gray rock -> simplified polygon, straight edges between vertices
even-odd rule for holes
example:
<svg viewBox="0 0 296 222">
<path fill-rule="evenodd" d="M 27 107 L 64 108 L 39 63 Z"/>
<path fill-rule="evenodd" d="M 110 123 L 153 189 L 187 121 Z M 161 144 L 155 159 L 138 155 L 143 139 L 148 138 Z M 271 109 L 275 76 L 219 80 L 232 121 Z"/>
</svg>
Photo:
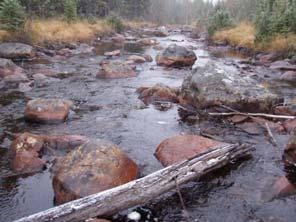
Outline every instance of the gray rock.
<svg viewBox="0 0 296 222">
<path fill-rule="evenodd" d="M 156 61 L 158 65 L 163 66 L 172 67 L 176 67 L 193 66 L 195 62 L 197 59 L 196 55 L 193 51 L 186 48 L 186 47 L 175 45 L 177 44 L 172 44 L 156 57 Z"/>
<path fill-rule="evenodd" d="M 4 43 L 0 44 L 0 57 L 2 57 L 8 59 L 23 59 L 30 58 L 34 57 L 35 53 L 33 48 L 32 46 L 21 43 Z"/>
<path fill-rule="evenodd" d="M 189 75 L 185 79 L 182 86 L 182 93 L 183 97 L 197 107 L 202 109 L 218 105 L 226 105 L 236 110 L 248 112 L 270 112 L 272 107 L 283 100 L 270 92 L 255 80 L 248 77 L 242 77 L 238 75 L 237 70 L 232 67 L 226 67 L 220 68 L 217 64 L 209 63 L 202 67 L 198 67 Z"/>
<path fill-rule="evenodd" d="M 289 61 L 284 60 L 282 61 L 278 61 L 271 63 L 270 68 L 276 70 L 292 71 L 296 71 L 296 65 L 292 65 Z"/>
</svg>

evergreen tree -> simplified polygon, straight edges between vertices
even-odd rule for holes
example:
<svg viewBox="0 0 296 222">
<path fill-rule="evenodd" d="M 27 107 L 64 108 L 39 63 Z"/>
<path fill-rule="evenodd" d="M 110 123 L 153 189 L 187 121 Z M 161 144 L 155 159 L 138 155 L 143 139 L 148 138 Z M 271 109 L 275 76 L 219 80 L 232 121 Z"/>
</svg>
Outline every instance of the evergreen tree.
<svg viewBox="0 0 296 222">
<path fill-rule="evenodd" d="M 5 30 L 15 31 L 23 28 L 23 27 L 25 23 L 25 13 L 24 9 L 19 3 L 17 0 L 5 0 L 0 3 L 0 19 L 1 23 L 0 28 L 7 29 Z"/>
</svg>

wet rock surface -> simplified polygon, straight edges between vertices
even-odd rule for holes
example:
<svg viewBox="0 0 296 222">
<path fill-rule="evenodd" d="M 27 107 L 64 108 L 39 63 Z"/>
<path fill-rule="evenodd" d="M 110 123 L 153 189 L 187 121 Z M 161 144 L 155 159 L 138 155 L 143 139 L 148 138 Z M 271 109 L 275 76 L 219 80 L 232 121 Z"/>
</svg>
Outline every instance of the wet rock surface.
<svg viewBox="0 0 296 222">
<path fill-rule="evenodd" d="M 4 59 L 0 58 L 0 78 L 4 78 L 9 76 L 20 75 L 24 75 L 24 71 L 25 72 L 22 68 L 18 66 L 10 60 L 8 59 Z"/>
<path fill-rule="evenodd" d="M 125 64 L 121 62 L 108 62 L 101 64 L 101 70 L 97 73 L 97 77 L 100 78 L 106 79 L 110 79 L 127 78 L 136 77 L 137 75 L 136 71 L 131 67 L 127 64 Z"/>
<path fill-rule="evenodd" d="M 47 123 L 62 122 L 66 120 L 68 116 L 72 102 L 68 100 L 54 99 L 35 99 L 28 102 L 25 109 L 25 117 L 28 121 L 44 123 Z"/>
<path fill-rule="evenodd" d="M 197 107 L 202 109 L 209 107 L 225 105 L 237 110 L 247 112 L 270 112 L 273 106 L 278 104 L 283 100 L 279 96 L 274 94 L 260 85 L 260 83 L 253 79 L 246 77 L 237 78 L 235 73 L 231 73 L 231 71 L 220 69 L 214 64 L 210 63 L 196 69 L 184 80 L 182 87 L 182 92 L 185 98 L 191 101 Z"/>
<path fill-rule="evenodd" d="M 164 166 L 168 166 L 177 163 L 208 151 L 220 145 L 224 145 L 225 143 L 220 142 L 209 139 L 204 137 L 192 135 L 183 135 L 185 136 L 179 135 L 181 136 L 176 136 L 168 139 L 162 142 L 157 148 L 155 154 L 158 159 Z"/>
<path fill-rule="evenodd" d="M 173 44 L 166 48 L 161 54 L 157 55 L 156 60 L 157 64 L 161 66 L 176 67 L 194 66 L 193 65 L 197 59 L 196 55 L 195 54 L 192 50 L 188 50 L 188 49 L 182 46 L 179 46 L 175 44 Z"/>
<path fill-rule="evenodd" d="M 34 57 L 35 53 L 33 48 L 32 46 L 21 43 L 1 43 L 0 46 L 0 57 L 8 59 L 14 59 L 12 60 L 19 59 L 26 59 Z"/>
<path fill-rule="evenodd" d="M 138 173 L 138 169 L 136 164 L 120 150 L 120 148 L 113 144 L 102 140 L 93 140 L 79 147 L 75 150 L 71 152 L 62 160 L 57 164 L 53 179 L 53 186 L 55 193 L 55 200 L 57 204 L 59 204 L 90 195 L 105 190 L 124 184 L 137 178 Z"/>
<path fill-rule="evenodd" d="M 288 143 L 285 149 L 284 155 L 284 159 L 285 163 L 289 166 L 295 167 L 296 169 L 296 129 L 295 129 L 292 134 Z"/>
<path fill-rule="evenodd" d="M 27 133 L 23 133 L 25 134 L 20 135 L 12 144 L 10 149 L 12 161 L 11 164 L 12 169 L 16 172 L 27 173 L 31 173 L 40 171 L 45 168 L 46 163 L 40 158 L 40 153 L 39 153 L 42 149 L 44 142 L 43 138 Z"/>
<path fill-rule="evenodd" d="M 137 93 L 139 93 L 139 99 L 140 99 L 146 104 L 151 104 L 159 102 L 167 102 L 178 103 L 179 101 L 178 95 L 178 90 L 176 89 L 174 89 L 162 84 L 156 84 L 155 86 L 151 87 L 139 87 L 141 88 L 137 89 Z"/>
</svg>

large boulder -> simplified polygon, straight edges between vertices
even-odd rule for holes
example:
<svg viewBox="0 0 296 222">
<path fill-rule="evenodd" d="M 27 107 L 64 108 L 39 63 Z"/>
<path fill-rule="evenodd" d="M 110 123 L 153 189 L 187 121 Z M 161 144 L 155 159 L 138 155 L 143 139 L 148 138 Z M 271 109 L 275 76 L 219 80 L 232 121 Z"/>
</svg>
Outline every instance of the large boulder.
<svg viewBox="0 0 296 222">
<path fill-rule="evenodd" d="M 177 103 L 179 102 L 178 95 L 178 90 L 176 89 L 174 89 L 162 84 L 157 84 L 152 87 L 139 87 L 141 88 L 137 89 L 137 93 L 139 93 L 139 99 L 141 99 L 146 105 L 155 103 L 156 102 L 168 102 Z"/>
<path fill-rule="evenodd" d="M 215 141 L 201 136 L 191 135 L 180 135 L 164 140 L 157 148 L 155 154 L 158 159 L 164 166 L 168 166 L 182 161 L 193 157 L 197 155 L 208 151 L 220 145 L 227 144 L 221 142 Z"/>
<path fill-rule="evenodd" d="M 272 93 L 266 88 L 262 86 L 255 80 L 249 77 L 243 77 L 239 76 L 236 70 L 223 66 L 223 69 L 213 63 L 209 63 L 204 66 L 196 68 L 193 72 L 186 77 L 182 86 L 182 96 L 198 108 L 202 109 L 215 106 L 225 105 L 240 111 L 257 112 L 270 112 L 275 105 L 282 102 L 282 98 L 280 98 L 276 95 Z"/>
<path fill-rule="evenodd" d="M 68 100 L 56 99 L 35 99 L 28 102 L 25 109 L 25 118 L 30 121 L 35 122 L 44 122 L 48 123 L 55 122 L 61 122 L 65 121 L 68 116 L 72 102 Z"/>
<path fill-rule="evenodd" d="M 195 62 L 197 59 L 196 55 L 192 50 L 188 50 L 188 49 L 182 46 L 179 46 L 175 44 L 172 44 L 156 57 L 156 61 L 158 65 L 162 66 L 173 67 L 178 67 L 193 66 Z"/>
<path fill-rule="evenodd" d="M 26 59 L 34 57 L 35 53 L 33 48 L 32 46 L 21 43 L 3 43 L 1 44 L 0 45 L 0 57 L 8 59 L 14 59 L 12 60 L 19 59 Z"/>
<path fill-rule="evenodd" d="M 80 198 L 106 190 L 124 184 L 137 178 L 138 172 L 137 165 L 126 155 L 122 152 L 118 146 L 108 142 L 100 140 L 92 140 L 69 153 L 66 157 L 59 161 L 55 167 L 53 181 L 53 186 L 55 194 L 55 200 L 57 204 L 61 204 L 73 200 Z"/>
<path fill-rule="evenodd" d="M 19 75 L 24 74 L 24 70 L 11 61 L 12 60 L 0 58 L 0 78 L 5 78 L 6 76 Z"/>
<path fill-rule="evenodd" d="M 121 62 L 117 61 L 113 62 L 105 62 L 101 64 L 101 68 L 99 72 L 97 73 L 97 77 L 106 79 L 110 79 L 127 78 L 136 77 L 137 75 L 136 71 L 130 66 Z"/>
</svg>

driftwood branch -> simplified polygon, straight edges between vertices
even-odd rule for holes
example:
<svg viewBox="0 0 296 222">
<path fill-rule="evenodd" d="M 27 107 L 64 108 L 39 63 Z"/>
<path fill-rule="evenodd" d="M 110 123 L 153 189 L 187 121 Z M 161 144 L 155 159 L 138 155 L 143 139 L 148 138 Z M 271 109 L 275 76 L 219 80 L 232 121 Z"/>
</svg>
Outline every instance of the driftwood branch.
<svg viewBox="0 0 296 222">
<path fill-rule="evenodd" d="M 202 176 L 214 170 L 226 165 L 231 161 L 233 161 L 250 154 L 251 146 L 235 144 L 233 145 L 226 145 L 220 146 L 215 149 L 203 154 L 177 164 L 168 167 L 151 174 L 147 176 L 112 189 L 67 203 L 19 220 L 16 222 L 69 222 L 67 221 L 75 222 L 98 216 L 108 216 L 125 209 L 149 202 L 151 200 L 158 197 L 166 192 L 170 191 L 176 187 L 176 183 L 180 185 Z"/>
<path fill-rule="evenodd" d="M 261 113 L 250 113 L 234 112 L 228 112 L 226 113 L 210 113 L 207 115 L 212 116 L 227 116 L 240 115 L 254 117 L 263 117 L 279 119 L 296 119 L 296 116 L 277 115 Z"/>
</svg>

